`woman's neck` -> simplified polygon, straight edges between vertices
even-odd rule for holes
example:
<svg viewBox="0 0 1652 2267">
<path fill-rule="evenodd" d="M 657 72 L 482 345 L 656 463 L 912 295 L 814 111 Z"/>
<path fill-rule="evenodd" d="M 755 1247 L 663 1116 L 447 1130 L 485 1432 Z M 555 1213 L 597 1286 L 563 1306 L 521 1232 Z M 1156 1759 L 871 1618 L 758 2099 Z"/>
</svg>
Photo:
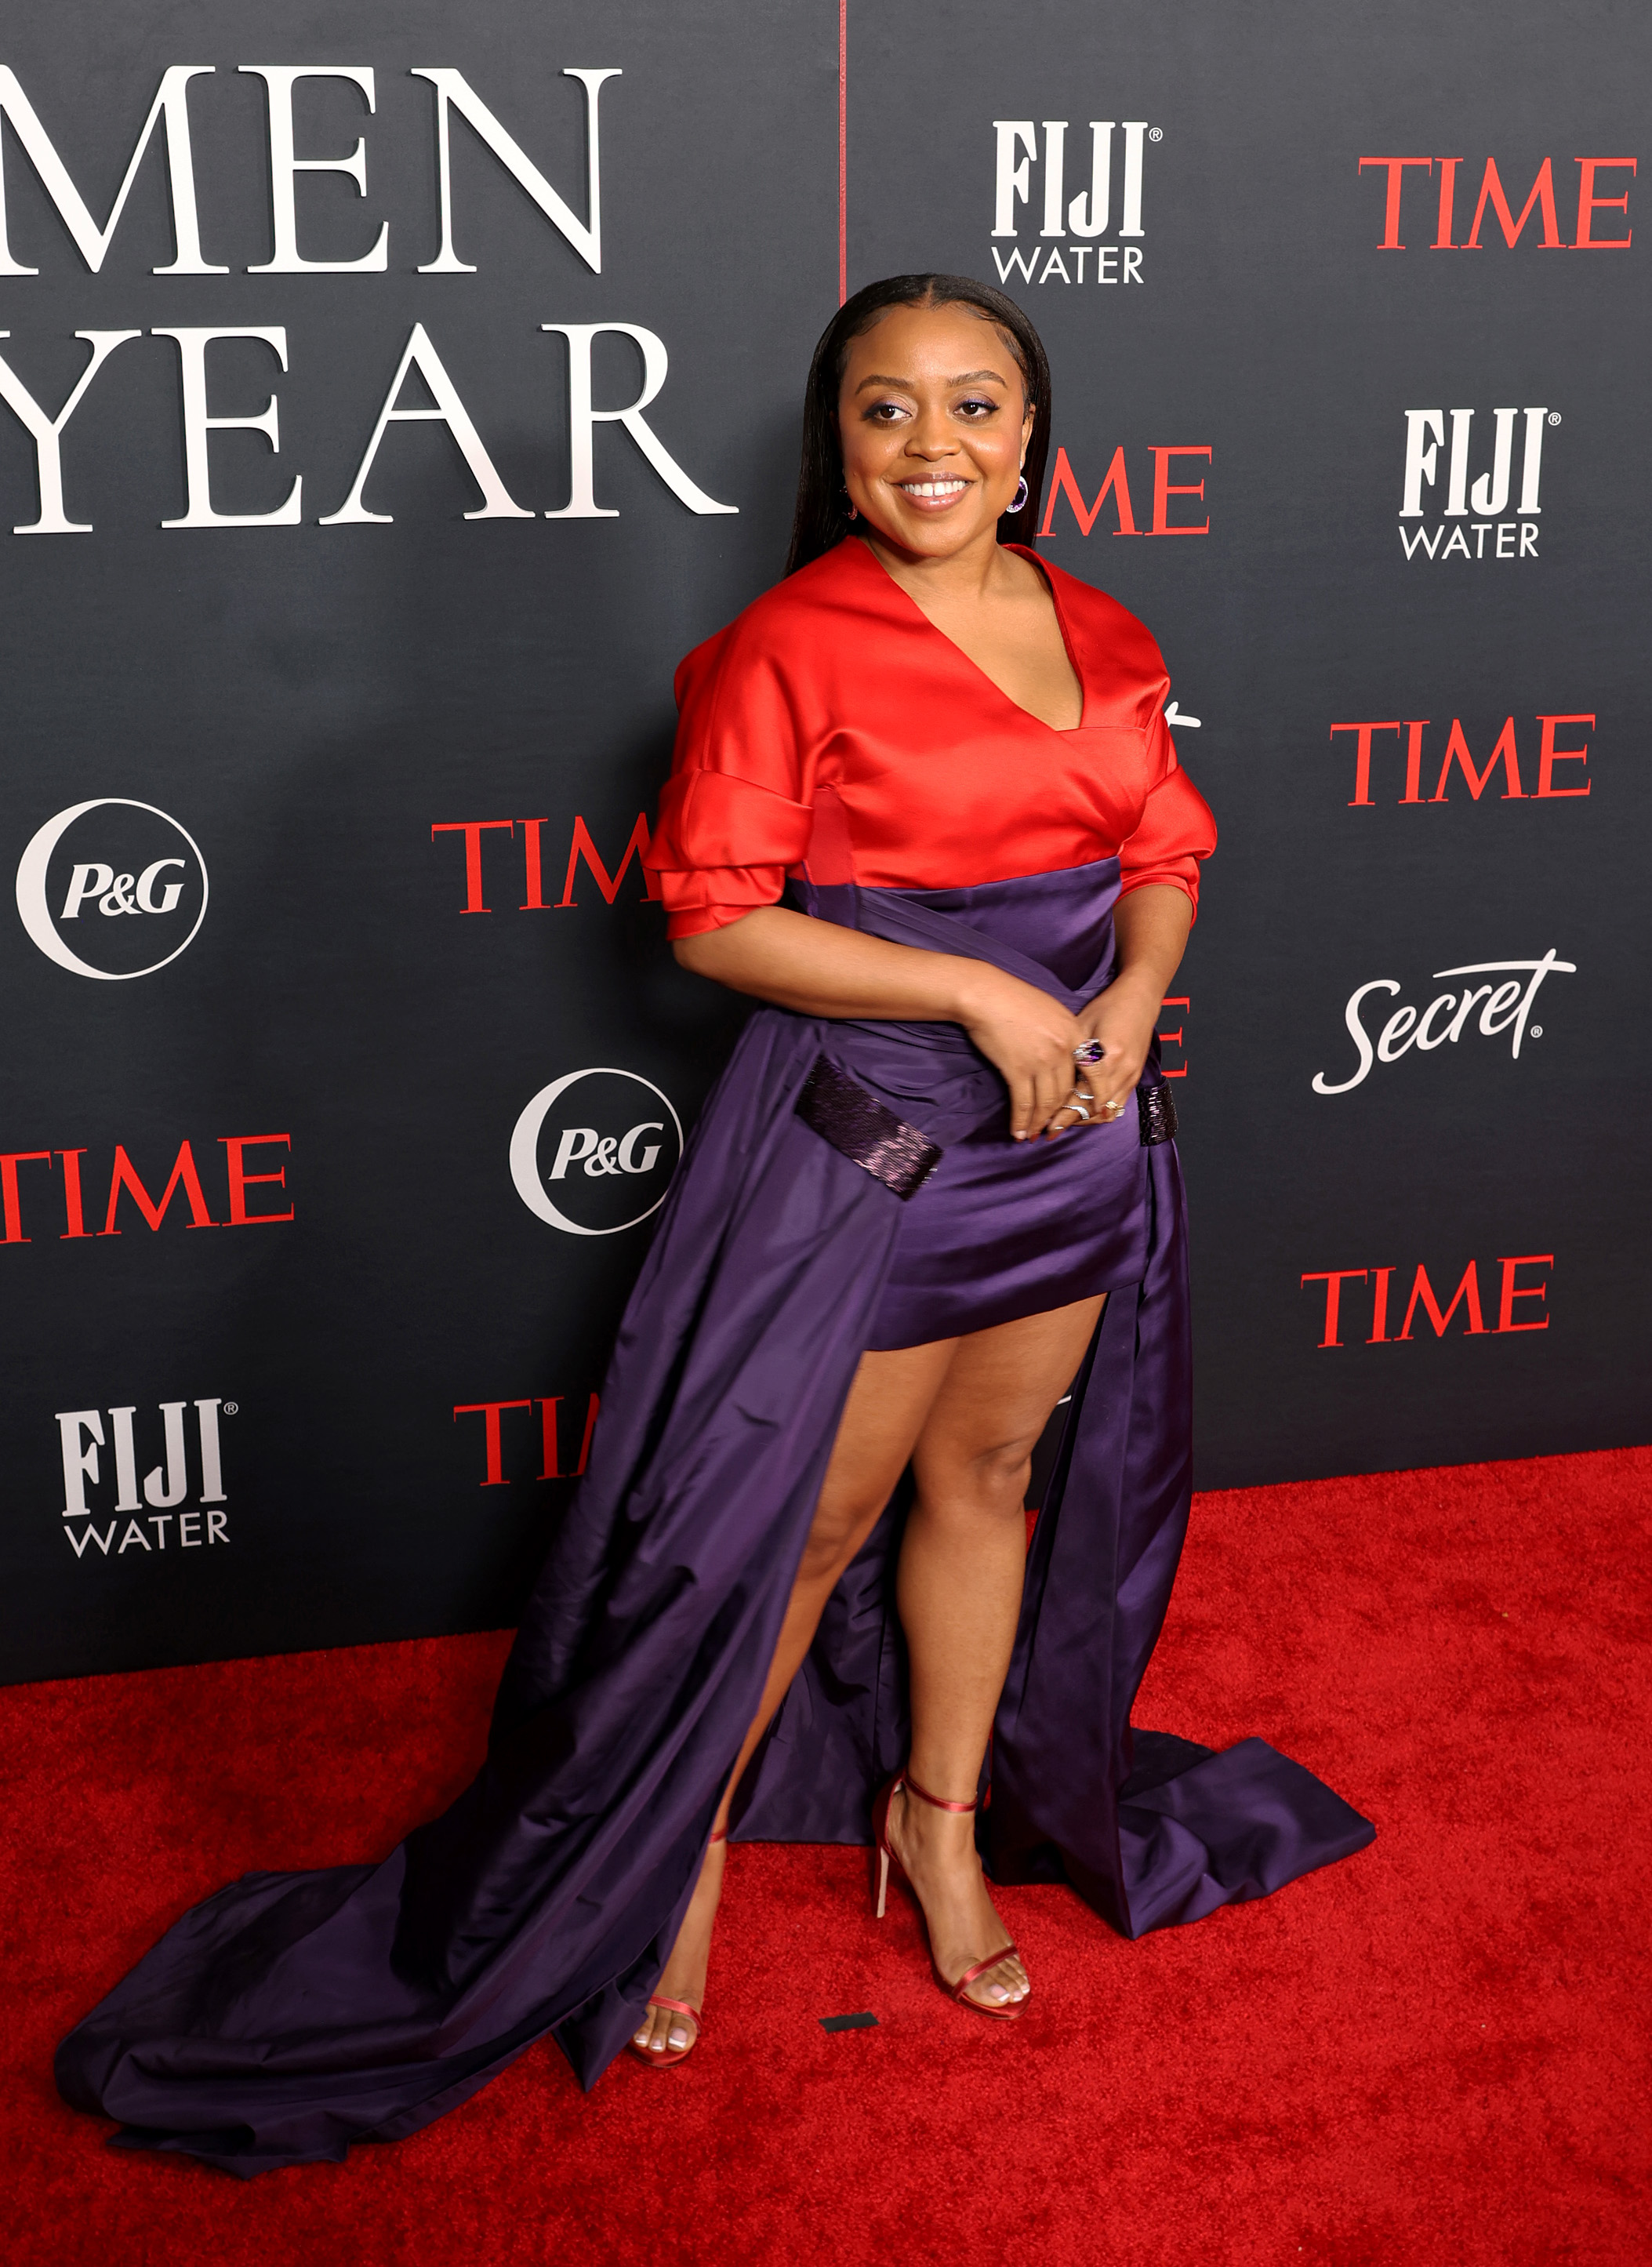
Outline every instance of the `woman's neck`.
<svg viewBox="0 0 1652 2267">
<path fill-rule="evenodd" d="M 872 527 L 863 525 L 854 532 L 894 581 L 921 605 L 966 605 L 984 600 L 1007 589 L 1014 576 L 1015 560 L 1007 556 L 992 531 L 943 557 L 935 557 L 915 553 L 892 542 Z"/>
</svg>

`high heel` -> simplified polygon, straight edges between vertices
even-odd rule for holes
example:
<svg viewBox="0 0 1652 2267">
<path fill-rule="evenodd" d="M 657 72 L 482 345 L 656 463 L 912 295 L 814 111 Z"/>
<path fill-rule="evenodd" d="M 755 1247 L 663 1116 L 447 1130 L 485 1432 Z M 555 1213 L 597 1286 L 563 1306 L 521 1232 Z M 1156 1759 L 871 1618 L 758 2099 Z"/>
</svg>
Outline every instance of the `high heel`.
<svg viewBox="0 0 1652 2267">
<path fill-rule="evenodd" d="M 880 1920 L 885 1916 L 891 1862 L 906 1871 L 888 1840 L 888 1820 L 892 1796 L 903 1791 L 937 1809 L 956 1814 L 973 1814 L 979 1808 L 978 1801 L 960 1802 L 944 1801 L 926 1792 L 905 1769 L 896 1772 L 882 1789 L 874 1805 L 872 1823 L 877 1854 L 877 1875 L 875 1917 Z M 993 2019 L 1010 2021 L 1018 2017 L 1031 1992 L 1021 2000 L 996 2007 L 966 1997 L 968 1985 L 1010 1957 L 1019 1957 L 1017 1946 L 1012 1941 L 969 1968 L 957 1979 L 947 1978 L 937 1966 L 931 1946 L 931 1969 L 938 1986 L 958 2004 Z"/>
<path fill-rule="evenodd" d="M 690 2018 L 694 2026 L 694 2033 L 686 2045 L 679 2049 L 667 2048 L 658 2051 L 638 2045 L 635 2037 L 627 2042 L 630 2051 L 650 2067 L 663 2068 L 684 2060 L 698 2043 L 702 2026 L 701 2011 L 685 2002 L 655 1993 L 646 2003 L 648 2008 L 657 2008 L 683 2014 Z M 709 1838 L 708 1846 L 727 1840 L 727 1828 L 716 1830 Z"/>
</svg>

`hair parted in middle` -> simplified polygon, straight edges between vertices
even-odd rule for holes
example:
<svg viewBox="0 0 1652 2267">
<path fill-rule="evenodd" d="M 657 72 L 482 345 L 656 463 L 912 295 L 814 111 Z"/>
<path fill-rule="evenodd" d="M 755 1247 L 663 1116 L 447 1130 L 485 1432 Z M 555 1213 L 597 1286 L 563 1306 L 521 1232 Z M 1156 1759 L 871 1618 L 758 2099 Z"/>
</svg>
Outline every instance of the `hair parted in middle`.
<svg viewBox="0 0 1652 2267">
<path fill-rule="evenodd" d="M 789 575 L 835 547 L 850 530 L 838 424 L 839 392 L 850 344 L 888 310 L 899 306 L 968 305 L 998 329 L 1014 354 L 1034 418 L 1024 469 L 1028 500 L 1019 511 L 1003 513 L 999 522 L 999 540 L 1032 543 L 1049 450 L 1051 385 L 1047 358 L 1038 333 L 1025 312 L 1000 290 L 966 277 L 944 274 L 909 274 L 871 283 L 849 297 L 829 322 L 815 349 L 806 382 L 799 479 L 792 537 L 785 573 Z"/>
</svg>

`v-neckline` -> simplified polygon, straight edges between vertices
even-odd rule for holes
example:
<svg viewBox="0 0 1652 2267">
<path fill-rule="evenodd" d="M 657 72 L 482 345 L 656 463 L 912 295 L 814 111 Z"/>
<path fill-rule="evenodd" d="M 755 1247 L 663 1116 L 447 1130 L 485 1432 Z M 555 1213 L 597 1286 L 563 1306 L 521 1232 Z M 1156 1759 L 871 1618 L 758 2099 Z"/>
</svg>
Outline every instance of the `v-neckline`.
<svg viewBox="0 0 1652 2267">
<path fill-rule="evenodd" d="M 931 633 L 942 640 L 966 667 L 1020 716 L 1060 737 L 1085 729 L 1085 717 L 1090 703 L 1090 688 L 1074 647 L 1059 596 L 1040 560 L 1020 546 L 1003 546 L 1028 561 L 1040 578 L 1050 598 L 1066 655 L 1081 693 L 1081 715 L 1077 724 L 1068 727 L 1054 726 L 1012 698 L 951 636 L 936 624 L 908 591 L 900 584 L 863 539 L 855 538 L 865 558 Z"/>
</svg>

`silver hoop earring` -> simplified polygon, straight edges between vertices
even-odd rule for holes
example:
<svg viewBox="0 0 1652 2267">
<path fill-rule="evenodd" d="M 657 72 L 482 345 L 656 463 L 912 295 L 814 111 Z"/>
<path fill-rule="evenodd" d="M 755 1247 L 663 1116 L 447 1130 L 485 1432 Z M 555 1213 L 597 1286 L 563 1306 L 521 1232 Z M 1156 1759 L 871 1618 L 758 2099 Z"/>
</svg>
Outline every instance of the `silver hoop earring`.
<svg viewBox="0 0 1652 2267">
<path fill-rule="evenodd" d="M 1011 503 L 1007 509 L 1009 517 L 1017 514 L 1026 507 L 1030 493 L 1026 479 L 1023 473 Z"/>
</svg>

